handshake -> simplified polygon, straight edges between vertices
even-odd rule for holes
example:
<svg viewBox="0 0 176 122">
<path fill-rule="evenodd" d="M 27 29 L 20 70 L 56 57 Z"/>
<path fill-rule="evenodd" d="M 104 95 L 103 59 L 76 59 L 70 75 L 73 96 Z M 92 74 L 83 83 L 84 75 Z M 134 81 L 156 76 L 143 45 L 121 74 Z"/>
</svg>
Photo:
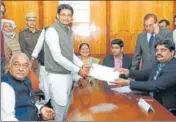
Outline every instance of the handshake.
<svg viewBox="0 0 176 122">
<path fill-rule="evenodd" d="M 88 64 L 84 64 L 78 73 L 82 78 L 80 78 L 78 84 L 80 87 L 84 87 L 87 86 L 87 85 L 89 81 L 88 79 L 89 73 L 91 67 L 92 66 Z"/>
<path fill-rule="evenodd" d="M 88 77 L 91 66 L 92 65 L 86 64 L 84 64 L 79 71 L 78 74 L 84 78 L 85 79 Z"/>
</svg>

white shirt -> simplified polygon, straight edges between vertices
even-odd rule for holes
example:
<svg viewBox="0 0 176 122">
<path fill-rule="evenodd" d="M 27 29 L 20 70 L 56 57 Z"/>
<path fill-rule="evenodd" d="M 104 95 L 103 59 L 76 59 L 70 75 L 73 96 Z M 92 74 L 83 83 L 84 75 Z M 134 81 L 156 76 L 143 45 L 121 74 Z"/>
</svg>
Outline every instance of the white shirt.
<svg viewBox="0 0 176 122">
<path fill-rule="evenodd" d="M 176 28 L 173 32 L 173 40 L 175 44 L 176 47 Z"/>
<path fill-rule="evenodd" d="M 152 34 L 151 33 L 147 33 L 147 41 L 149 42 L 150 39 Z M 152 35 L 155 37 L 155 34 Z"/>
<path fill-rule="evenodd" d="M 1 120 L 4 121 L 18 121 L 18 120 L 15 116 L 15 93 L 13 89 L 9 84 L 2 82 L 1 83 Z M 43 105 L 39 104 L 37 104 L 36 102 L 36 105 L 38 109 L 39 111 L 40 109 Z"/>
<path fill-rule="evenodd" d="M 45 30 L 46 29 L 43 29 L 37 41 L 37 43 L 32 53 L 32 57 L 37 58 L 39 54 L 42 49 L 45 38 L 44 40 Z"/>
<path fill-rule="evenodd" d="M 46 32 L 45 37 L 46 41 L 45 39 L 47 45 L 48 45 L 49 48 L 53 58 L 55 62 L 56 62 L 63 67 L 68 70 L 72 72 L 74 72 L 78 73 L 80 69 L 80 68 L 83 64 L 83 63 L 73 52 L 73 63 L 66 58 L 61 54 L 61 49 L 59 43 L 59 36 L 55 29 L 53 27 L 49 27 Z"/>
<path fill-rule="evenodd" d="M 32 57 L 37 58 L 41 50 L 44 43 L 45 38 L 46 38 L 46 42 L 49 47 L 54 60 L 59 64 L 65 68 L 70 71 L 72 71 L 73 80 L 76 81 L 77 81 L 82 77 L 77 74 L 78 70 L 79 72 L 79 66 L 80 68 L 83 64 L 83 63 L 73 52 L 73 60 L 74 64 L 64 57 L 61 53 L 60 44 L 59 46 L 58 40 L 59 42 L 59 37 L 55 29 L 51 27 L 47 29 L 47 33 L 44 28 L 39 37 L 36 45 L 33 51 L 32 56 Z M 77 66 L 73 65 L 76 64 Z"/>
</svg>

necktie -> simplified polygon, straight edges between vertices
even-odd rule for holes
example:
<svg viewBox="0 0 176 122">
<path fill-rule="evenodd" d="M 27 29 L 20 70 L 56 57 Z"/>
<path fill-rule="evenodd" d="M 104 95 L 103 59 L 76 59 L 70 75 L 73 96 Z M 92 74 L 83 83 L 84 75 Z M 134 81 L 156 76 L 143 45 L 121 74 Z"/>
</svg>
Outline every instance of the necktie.
<svg viewBox="0 0 176 122">
<path fill-rule="evenodd" d="M 162 68 L 165 64 L 158 64 L 157 67 L 156 73 L 154 77 L 153 76 L 153 80 L 156 80 L 157 79 L 160 72 L 161 72 Z M 153 92 L 148 93 L 151 94 L 149 95 L 153 97 L 154 95 L 154 93 Z"/>
<path fill-rule="evenodd" d="M 154 42 L 154 38 L 155 38 L 153 34 L 152 34 L 149 40 L 149 47 L 151 48 Z"/>
</svg>

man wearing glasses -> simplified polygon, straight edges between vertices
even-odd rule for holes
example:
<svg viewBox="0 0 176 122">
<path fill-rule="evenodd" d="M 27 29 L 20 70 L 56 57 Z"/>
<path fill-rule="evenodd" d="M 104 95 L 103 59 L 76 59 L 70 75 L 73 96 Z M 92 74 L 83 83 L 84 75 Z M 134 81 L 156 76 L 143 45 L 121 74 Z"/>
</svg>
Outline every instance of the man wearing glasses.
<svg viewBox="0 0 176 122">
<path fill-rule="evenodd" d="M 155 43 L 159 40 L 169 40 L 173 41 L 173 35 L 171 31 L 164 28 L 159 27 L 158 23 L 157 22 L 157 16 L 151 13 L 145 15 L 144 20 L 144 27 L 145 31 L 139 34 L 137 40 L 136 44 L 136 48 L 132 61 L 132 65 L 131 69 L 134 70 L 139 70 L 140 59 L 141 60 L 142 58 L 142 70 L 148 69 L 154 62 L 156 62 L 155 56 L 155 52 L 154 47 Z"/>
<path fill-rule="evenodd" d="M 31 55 L 33 51 L 39 37 L 41 32 L 41 30 L 37 29 L 36 26 L 36 21 L 37 17 L 35 13 L 28 13 L 25 18 L 27 20 L 25 20 L 27 27 L 27 28 L 21 31 L 20 30 L 19 37 L 19 41 L 21 49 L 21 51 L 27 55 L 29 59 L 31 59 Z M 39 76 L 39 69 L 40 67 L 37 59 L 33 60 L 32 61 L 32 66 L 33 64 L 32 68 L 37 76 L 38 78 Z"/>
<path fill-rule="evenodd" d="M 77 73 L 81 76 L 85 78 L 88 76 L 88 70 L 83 66 L 83 62 L 74 54 L 73 49 L 72 31 L 70 27 L 73 17 L 73 13 L 74 13 L 73 9 L 70 5 L 66 4 L 62 4 L 58 6 L 57 11 L 57 19 L 54 24 L 49 27 L 46 31 L 44 47 L 45 55 L 45 68 L 48 73 L 49 84 L 50 84 L 51 103 L 55 112 L 55 120 L 60 121 L 64 120 L 64 115 L 65 115 L 69 99 L 70 92 L 72 87 L 72 77 L 73 79 L 71 72 L 73 73 Z"/>
<path fill-rule="evenodd" d="M 35 102 L 35 95 L 31 85 L 31 82 L 28 77 L 27 77 L 30 71 L 31 65 L 29 58 L 23 53 L 17 55 L 13 55 L 10 61 L 9 72 L 3 76 L 1 83 L 1 120 L 4 121 L 35 121 L 40 120 L 39 113 L 41 114 L 43 120 L 52 120 L 54 117 L 54 112 L 52 109 Z"/>
</svg>

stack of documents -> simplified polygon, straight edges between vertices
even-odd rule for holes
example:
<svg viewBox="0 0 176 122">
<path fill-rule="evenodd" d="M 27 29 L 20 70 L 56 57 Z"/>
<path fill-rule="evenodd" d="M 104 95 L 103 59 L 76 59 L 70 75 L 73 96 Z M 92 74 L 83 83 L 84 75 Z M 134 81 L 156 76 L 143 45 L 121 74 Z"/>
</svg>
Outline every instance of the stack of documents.
<svg viewBox="0 0 176 122">
<path fill-rule="evenodd" d="M 110 82 L 113 82 L 119 78 L 119 72 L 118 71 L 114 71 L 114 68 L 112 68 L 105 66 L 93 63 L 92 66 L 92 68 L 90 70 L 90 74 L 89 75 L 99 80 L 106 81 L 107 81 L 109 85 Z"/>
<path fill-rule="evenodd" d="M 133 91 L 128 87 L 130 86 L 122 86 L 124 87 L 111 88 L 111 90 L 116 91 L 120 93 L 128 93 Z"/>
</svg>

